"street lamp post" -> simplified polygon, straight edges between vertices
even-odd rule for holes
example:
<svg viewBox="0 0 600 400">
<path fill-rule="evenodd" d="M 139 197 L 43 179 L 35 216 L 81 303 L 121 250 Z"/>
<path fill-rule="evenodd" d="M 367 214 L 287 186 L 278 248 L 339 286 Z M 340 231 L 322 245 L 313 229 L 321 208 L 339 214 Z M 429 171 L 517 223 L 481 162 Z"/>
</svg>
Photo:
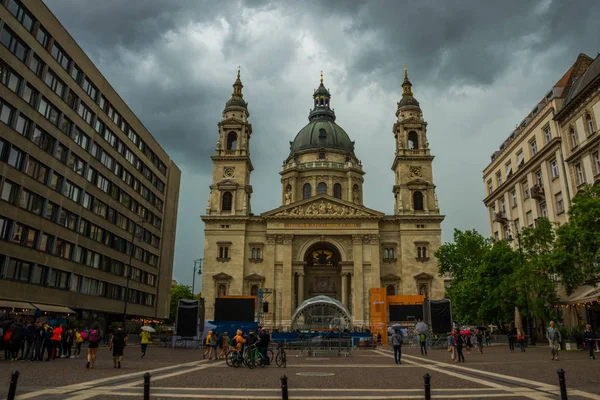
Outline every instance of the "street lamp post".
<svg viewBox="0 0 600 400">
<path fill-rule="evenodd" d="M 126 274 L 126 284 L 124 300 L 123 323 L 123 329 L 125 329 L 126 323 L 129 292 L 130 279 L 131 275 L 131 266 L 134 247 L 134 243 L 138 224 L 143 226 L 144 220 L 140 220 L 137 224 L 134 224 L 132 231 L 131 241 L 131 245 L 129 257 L 129 263 L 127 267 Z"/>
<path fill-rule="evenodd" d="M 519 227 L 516 220 L 511 220 L 503 216 L 496 216 L 496 219 L 500 222 L 506 223 L 509 227 L 509 234 L 506 240 L 512 241 L 512 237 L 510 235 L 510 223 L 514 224 L 515 231 L 517 238 L 517 242 L 519 250 L 520 262 L 522 268 L 524 264 L 523 251 L 520 240 L 520 234 Z M 527 341 L 528 345 L 533 345 L 533 342 L 530 329 L 529 301 L 526 296 L 527 302 L 527 311 L 526 327 L 525 325 L 526 331 Z"/>
<path fill-rule="evenodd" d="M 195 281 L 196 271 L 196 267 L 198 264 L 198 274 L 201 275 L 202 261 L 204 260 L 202 258 L 194 260 L 193 276 L 192 289 L 192 295 L 195 295 Z"/>
</svg>

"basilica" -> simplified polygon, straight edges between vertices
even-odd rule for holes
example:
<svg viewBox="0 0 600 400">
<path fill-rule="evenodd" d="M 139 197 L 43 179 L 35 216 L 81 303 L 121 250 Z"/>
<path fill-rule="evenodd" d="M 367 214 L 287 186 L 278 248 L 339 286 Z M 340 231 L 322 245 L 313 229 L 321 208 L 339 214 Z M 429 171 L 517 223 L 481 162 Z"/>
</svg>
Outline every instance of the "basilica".
<svg viewBox="0 0 600 400">
<path fill-rule="evenodd" d="M 239 69 L 232 96 L 225 105 L 218 127 L 218 139 L 212 160 L 214 165 L 207 208 L 202 218 L 205 224 L 202 294 L 205 300 L 206 320 L 213 320 L 216 297 L 245 296 L 270 296 L 263 310 L 271 316 L 273 325 L 287 327 L 295 309 L 306 299 L 321 295 L 332 297 L 342 303 L 350 312 L 355 325 L 368 325 L 370 316 L 370 288 L 384 288 L 387 296 L 422 295 L 431 299 L 444 298 L 444 279 L 437 274 L 437 262 L 433 255 L 441 243 L 441 223 L 445 217 L 440 213 L 433 180 L 432 160 L 427 134 L 427 125 L 405 68 L 402 99 L 398 102 L 392 129 L 396 148 L 379 156 L 388 157 L 396 180 L 389 197 L 395 202 L 392 216 L 366 207 L 363 202 L 364 171 L 353 142 L 346 131 L 336 123 L 336 116 L 331 106 L 331 95 L 321 79 L 318 88 L 314 91 L 307 125 L 301 128 L 290 143 L 290 153 L 285 155 L 281 172 L 281 207 L 255 215 L 251 209 L 251 176 L 253 169 L 250 147 L 253 132 L 247 103 L 244 99 Z"/>
</svg>

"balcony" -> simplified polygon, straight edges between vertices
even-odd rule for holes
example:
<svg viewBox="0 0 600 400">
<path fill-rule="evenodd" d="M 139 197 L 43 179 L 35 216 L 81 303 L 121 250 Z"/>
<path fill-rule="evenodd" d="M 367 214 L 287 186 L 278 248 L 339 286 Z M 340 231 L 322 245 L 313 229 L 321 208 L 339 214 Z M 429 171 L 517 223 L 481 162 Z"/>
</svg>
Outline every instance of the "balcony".
<svg viewBox="0 0 600 400">
<path fill-rule="evenodd" d="M 283 166 L 284 171 L 288 169 L 294 168 L 303 169 L 323 168 L 332 169 L 338 169 L 359 168 L 362 166 L 351 162 L 343 162 L 321 161 L 311 161 L 304 163 L 299 163 L 291 162 Z"/>
<path fill-rule="evenodd" d="M 540 200 L 544 200 L 545 199 L 545 195 L 543 187 L 537 185 L 533 185 L 535 186 L 531 187 L 530 192 L 532 198 Z"/>
<path fill-rule="evenodd" d="M 494 222 L 498 222 L 503 223 L 507 222 L 508 220 L 504 212 L 498 212 L 494 213 Z"/>
</svg>

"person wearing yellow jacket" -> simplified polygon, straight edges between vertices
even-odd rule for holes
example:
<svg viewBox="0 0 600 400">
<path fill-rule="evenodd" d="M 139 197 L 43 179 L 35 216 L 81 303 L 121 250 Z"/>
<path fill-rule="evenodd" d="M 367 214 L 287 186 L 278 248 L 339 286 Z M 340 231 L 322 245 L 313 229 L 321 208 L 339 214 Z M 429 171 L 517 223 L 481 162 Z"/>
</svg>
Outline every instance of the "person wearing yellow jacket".
<svg viewBox="0 0 600 400">
<path fill-rule="evenodd" d="M 75 328 L 74 330 L 73 328 L 75 339 L 75 348 L 74 355 L 70 358 L 79 358 L 81 350 L 81 346 L 82 346 L 84 340 L 81 334 L 77 328 Z"/>
<path fill-rule="evenodd" d="M 144 358 L 146 354 L 147 347 L 151 342 L 151 336 L 150 332 L 146 331 L 142 331 L 140 335 L 141 339 L 141 358 Z"/>
</svg>

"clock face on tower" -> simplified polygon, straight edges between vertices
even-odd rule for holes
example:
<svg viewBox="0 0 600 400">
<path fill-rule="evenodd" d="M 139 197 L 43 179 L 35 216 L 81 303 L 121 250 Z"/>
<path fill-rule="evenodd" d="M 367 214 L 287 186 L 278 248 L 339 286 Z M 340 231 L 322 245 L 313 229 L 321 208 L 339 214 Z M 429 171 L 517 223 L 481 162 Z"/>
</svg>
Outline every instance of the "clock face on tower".
<svg viewBox="0 0 600 400">
<path fill-rule="evenodd" d="M 229 178 L 233 178 L 235 173 L 234 169 L 230 167 L 226 168 L 225 167 L 224 173 L 224 177 Z"/>
<path fill-rule="evenodd" d="M 411 176 L 414 177 L 420 177 L 422 176 L 422 172 L 420 167 L 412 167 L 411 170 Z"/>
</svg>

